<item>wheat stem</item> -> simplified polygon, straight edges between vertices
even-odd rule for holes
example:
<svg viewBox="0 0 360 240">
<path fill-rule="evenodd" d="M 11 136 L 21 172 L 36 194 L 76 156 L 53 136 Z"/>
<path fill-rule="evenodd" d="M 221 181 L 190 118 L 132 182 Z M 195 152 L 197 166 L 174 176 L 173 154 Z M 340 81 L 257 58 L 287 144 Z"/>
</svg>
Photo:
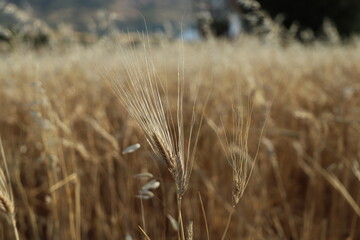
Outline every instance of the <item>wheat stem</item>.
<svg viewBox="0 0 360 240">
<path fill-rule="evenodd" d="M 141 214 L 143 226 L 144 231 L 146 232 L 146 228 L 145 213 L 144 207 L 143 202 L 143 201 L 140 197 L 141 210 Z"/>
<path fill-rule="evenodd" d="M 19 234 L 18 231 L 16 224 L 16 220 L 14 215 L 12 215 L 11 218 L 11 224 L 13 228 L 15 239 L 16 240 L 20 240 Z"/>
<path fill-rule="evenodd" d="M 208 240 L 210 239 L 208 224 L 206 215 L 202 199 L 200 192 L 198 193 L 200 202 L 203 215 L 205 224 L 206 231 L 207 237 Z"/>
<path fill-rule="evenodd" d="M 221 240 L 224 240 L 226 236 L 228 229 L 229 228 L 232 217 L 235 211 L 235 207 L 234 206 L 231 212 L 230 211 L 228 218 L 226 227 L 222 236 Z"/>
<path fill-rule="evenodd" d="M 180 195 L 178 193 L 177 199 L 178 215 L 179 231 L 178 236 L 180 240 L 185 240 L 185 234 L 183 221 L 182 216 L 182 199 Z"/>
</svg>

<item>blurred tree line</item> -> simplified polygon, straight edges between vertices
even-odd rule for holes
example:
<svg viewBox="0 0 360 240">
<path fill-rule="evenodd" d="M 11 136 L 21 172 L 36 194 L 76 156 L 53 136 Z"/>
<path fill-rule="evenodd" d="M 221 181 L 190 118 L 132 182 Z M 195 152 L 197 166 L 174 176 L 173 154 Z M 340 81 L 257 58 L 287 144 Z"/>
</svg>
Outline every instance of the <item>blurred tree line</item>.
<svg viewBox="0 0 360 240">
<path fill-rule="evenodd" d="M 114 0 L 10 0 L 9 2 L 16 4 L 22 6 L 20 5 L 28 4 L 38 10 L 43 11 L 53 11 L 57 9 L 73 7 L 82 7 L 95 8 L 99 8 L 106 7 L 106 5 L 110 3 L 116 1 Z"/>
<path fill-rule="evenodd" d="M 339 32 L 341 36 L 346 37 L 354 33 L 360 33 L 360 0 L 304 0 L 300 1 L 278 0 L 257 0 L 265 11 L 274 19 L 280 15 L 284 17 L 282 23 L 287 29 L 296 24 L 300 30 L 311 29 L 317 36 L 321 34 L 324 22 L 324 19 L 328 19 L 332 22 Z M 11 2 L 21 6 L 27 5 L 34 9 L 39 15 L 46 16 L 47 13 L 66 8 L 78 8 L 78 7 L 97 10 L 100 9 L 105 9 L 115 2 L 122 1 L 132 4 L 138 2 L 157 3 L 166 1 L 164 0 L 151 0 L 143 1 L 135 0 L 131 1 L 125 0 L 9 0 L 6 2 Z M 236 2 L 256 1 L 254 0 L 202 0 L 202 2 L 207 2 L 211 4 L 221 3 L 226 7 L 226 2 Z M 187 4 L 192 1 L 196 4 L 197 0 L 187 0 L 182 3 Z M 174 0 L 165 0 L 170 2 Z M 182 0 L 176 0 L 180 2 Z"/>
<path fill-rule="evenodd" d="M 341 35 L 346 37 L 355 32 L 360 33 L 360 0 L 303 0 L 299 1 L 279 0 L 259 0 L 259 1 L 263 7 L 273 18 L 280 14 L 282 14 L 284 18 L 283 25 L 288 28 L 293 24 L 298 24 L 301 29 L 312 29 L 316 35 L 321 33 L 323 25 L 324 19 L 329 19 L 335 26 Z"/>
</svg>

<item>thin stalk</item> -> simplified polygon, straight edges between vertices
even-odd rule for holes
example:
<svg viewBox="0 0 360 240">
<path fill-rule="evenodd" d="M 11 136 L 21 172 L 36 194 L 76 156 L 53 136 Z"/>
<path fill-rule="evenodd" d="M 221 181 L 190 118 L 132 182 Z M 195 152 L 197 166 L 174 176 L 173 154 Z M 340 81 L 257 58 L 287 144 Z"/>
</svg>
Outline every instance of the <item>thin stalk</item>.
<svg viewBox="0 0 360 240">
<path fill-rule="evenodd" d="M 141 227 L 142 226 L 138 226 L 138 227 L 140 231 L 143 235 L 145 239 L 146 240 L 151 240 L 151 239 L 147 234 Z"/>
<path fill-rule="evenodd" d="M 146 233 L 146 226 L 145 217 L 144 208 L 143 201 L 140 197 L 141 209 L 142 221 L 143 225 L 143 229 Z"/>
<path fill-rule="evenodd" d="M 203 215 L 205 224 L 206 231 L 207 237 L 208 240 L 210 239 L 209 235 L 209 231 L 207 219 L 203 203 L 202 198 L 200 192 L 197 194 L 199 194 L 199 198 L 200 202 Z"/>
<path fill-rule="evenodd" d="M 231 220 L 234 212 L 235 212 L 235 207 L 233 207 L 231 213 L 230 211 L 229 216 L 228 218 L 226 227 L 222 236 L 221 240 L 224 240 L 226 236 Z"/>
<path fill-rule="evenodd" d="M 19 234 L 18 231 L 16 224 L 16 221 L 15 216 L 11 216 L 11 223 L 13 227 L 14 232 L 15 240 L 20 240 Z"/>
<path fill-rule="evenodd" d="M 180 240 L 185 240 L 185 235 L 183 221 L 182 216 L 182 212 L 181 208 L 182 204 L 182 200 L 180 196 L 178 194 L 177 198 L 178 214 L 179 231 L 178 236 Z"/>
<path fill-rule="evenodd" d="M 81 240 L 81 194 L 80 189 L 81 185 L 79 178 L 76 178 L 75 183 L 75 205 L 76 219 L 77 239 L 80 240 Z"/>
</svg>

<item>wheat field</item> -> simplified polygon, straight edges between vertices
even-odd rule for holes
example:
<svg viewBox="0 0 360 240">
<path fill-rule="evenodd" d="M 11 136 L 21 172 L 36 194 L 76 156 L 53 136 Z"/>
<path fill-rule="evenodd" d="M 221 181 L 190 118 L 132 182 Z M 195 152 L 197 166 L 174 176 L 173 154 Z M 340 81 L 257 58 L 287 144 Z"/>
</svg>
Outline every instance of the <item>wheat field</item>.
<svg viewBox="0 0 360 240">
<path fill-rule="evenodd" d="M 360 45 L 355 41 L 346 45 L 315 44 L 307 46 L 295 43 L 284 46 L 245 39 L 233 42 L 211 40 L 201 43 L 182 43 L 163 40 L 144 48 L 141 41 L 137 46 L 103 41 L 88 47 L 74 46 L 35 50 L 19 48 L 9 53 L 2 53 L 0 64 L 0 133 L 7 163 L 14 197 L 16 225 L 21 239 L 47 240 L 74 239 L 292 239 L 360 239 Z M 0 239 L 16 239 L 10 222 L 2 215 Z M 146 88 L 148 79 L 153 83 L 156 95 L 151 90 L 149 99 L 135 98 L 136 94 Z M 137 84 L 133 93 L 121 84 L 136 80 Z M 157 105 L 159 119 L 150 111 Z M 143 111 L 133 117 L 135 109 Z M 193 138 L 188 140 L 192 128 Z"/>
</svg>

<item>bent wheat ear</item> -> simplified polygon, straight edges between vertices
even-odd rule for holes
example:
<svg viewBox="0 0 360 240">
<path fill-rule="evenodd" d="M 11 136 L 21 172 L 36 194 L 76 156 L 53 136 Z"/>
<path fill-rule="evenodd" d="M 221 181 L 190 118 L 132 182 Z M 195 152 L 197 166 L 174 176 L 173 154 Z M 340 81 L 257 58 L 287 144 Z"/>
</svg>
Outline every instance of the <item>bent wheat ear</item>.
<svg viewBox="0 0 360 240">
<path fill-rule="evenodd" d="M 248 152 L 248 141 L 251 122 L 252 118 L 253 106 L 250 99 L 247 106 L 241 106 L 241 102 L 238 98 L 236 105 L 233 109 L 232 122 L 232 130 L 229 134 L 226 130 L 223 123 L 222 129 L 216 126 L 214 122 L 208 119 L 208 124 L 217 134 L 228 161 L 233 171 L 233 188 L 232 192 L 233 208 L 237 205 L 243 195 L 251 176 L 257 157 L 259 151 L 260 141 L 262 137 L 269 109 L 266 109 L 265 121 L 261 129 L 259 137 L 259 141 L 256 153 L 253 159 L 250 156 Z"/>
<path fill-rule="evenodd" d="M 234 109 L 234 137 L 231 139 L 226 138 L 228 152 L 227 157 L 233 171 L 233 194 L 232 192 L 234 206 L 237 205 L 245 190 L 251 175 L 250 175 L 254 166 L 255 162 L 250 163 L 250 157 L 248 153 L 248 141 L 250 126 L 251 124 L 252 106 L 249 105 L 249 110 L 248 108 L 246 113 L 242 108 L 238 109 Z M 249 170 L 249 164 L 252 167 Z"/>
<path fill-rule="evenodd" d="M 233 120 L 232 132 L 226 131 L 224 123 L 222 121 L 222 128 L 217 126 L 213 120 L 209 119 L 207 121 L 208 125 L 214 130 L 218 137 L 224 151 L 227 159 L 232 169 L 233 173 L 233 189 L 232 193 L 233 207 L 237 205 L 245 190 L 247 184 L 249 180 L 251 172 L 248 168 L 249 162 L 250 160 L 248 154 L 248 140 L 249 132 L 251 121 L 251 107 L 245 111 L 240 107 L 234 107 L 233 110 L 232 122 Z M 251 164 L 251 170 L 254 166 L 255 160 Z"/>
<path fill-rule="evenodd" d="M 16 225 L 15 212 L 15 207 L 12 189 L 11 187 L 9 175 L 6 160 L 4 151 L 1 138 L 0 136 L 0 149 L 2 161 L 2 165 L 0 168 L 0 211 L 4 213 L 9 219 L 12 225 L 14 231 L 15 239 L 18 240 L 20 239 Z"/>
</svg>

